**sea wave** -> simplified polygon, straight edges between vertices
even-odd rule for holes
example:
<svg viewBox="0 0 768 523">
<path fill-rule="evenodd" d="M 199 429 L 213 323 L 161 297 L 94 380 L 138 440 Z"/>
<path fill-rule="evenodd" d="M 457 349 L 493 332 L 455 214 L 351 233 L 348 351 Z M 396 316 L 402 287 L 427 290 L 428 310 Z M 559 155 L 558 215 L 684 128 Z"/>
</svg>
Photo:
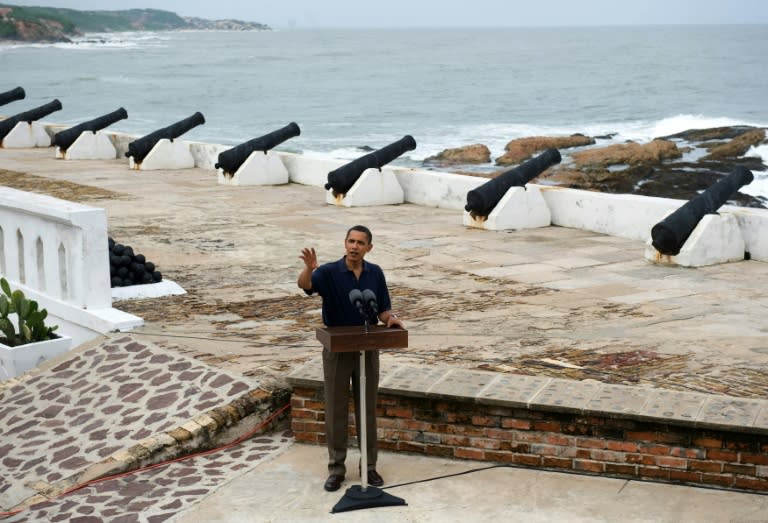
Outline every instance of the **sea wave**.
<svg viewBox="0 0 768 523">
<path fill-rule="evenodd" d="M 693 129 L 703 129 L 719 127 L 742 126 L 767 127 L 767 123 L 747 122 L 727 117 L 711 117 L 703 115 L 680 114 L 675 116 L 664 118 L 660 120 L 645 123 L 641 121 L 628 123 L 618 134 L 623 138 L 638 141 L 649 141 L 655 138 L 667 136 Z"/>
<path fill-rule="evenodd" d="M 747 152 L 744 156 L 751 157 L 757 157 L 761 158 L 762 162 L 764 163 L 768 162 L 768 144 L 762 144 L 758 146 L 752 146 Z"/>
<path fill-rule="evenodd" d="M 162 33 L 146 31 L 133 31 L 131 32 L 107 33 L 88 33 L 82 36 L 73 37 L 70 42 L 50 42 L 16 43 L 0 45 L 0 49 L 41 48 L 50 48 L 79 51 L 95 50 L 124 49 L 144 47 L 166 47 L 168 42 L 172 37 Z"/>
<path fill-rule="evenodd" d="M 752 170 L 754 178 L 751 183 L 741 188 L 740 191 L 746 194 L 758 197 L 764 197 L 768 198 L 768 170 L 760 171 L 756 171 Z M 745 155 L 748 157 L 760 157 L 765 165 L 768 160 L 768 144 L 762 144 L 764 145 L 754 146 L 749 149 Z"/>
</svg>

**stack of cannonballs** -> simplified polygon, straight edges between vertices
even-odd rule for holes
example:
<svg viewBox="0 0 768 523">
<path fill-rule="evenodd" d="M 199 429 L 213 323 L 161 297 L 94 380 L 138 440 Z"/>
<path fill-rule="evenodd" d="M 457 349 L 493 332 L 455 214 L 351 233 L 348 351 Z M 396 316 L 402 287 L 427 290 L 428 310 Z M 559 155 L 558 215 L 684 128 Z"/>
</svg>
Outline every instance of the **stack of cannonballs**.
<svg viewBox="0 0 768 523">
<path fill-rule="evenodd" d="M 109 252 L 111 283 L 111 287 L 119 287 L 143 284 L 149 284 L 162 281 L 162 275 L 160 271 L 155 270 L 155 264 L 146 260 L 145 256 L 141 254 L 134 254 L 133 250 L 130 246 L 126 246 L 115 242 L 110 236 L 109 241 Z"/>
</svg>

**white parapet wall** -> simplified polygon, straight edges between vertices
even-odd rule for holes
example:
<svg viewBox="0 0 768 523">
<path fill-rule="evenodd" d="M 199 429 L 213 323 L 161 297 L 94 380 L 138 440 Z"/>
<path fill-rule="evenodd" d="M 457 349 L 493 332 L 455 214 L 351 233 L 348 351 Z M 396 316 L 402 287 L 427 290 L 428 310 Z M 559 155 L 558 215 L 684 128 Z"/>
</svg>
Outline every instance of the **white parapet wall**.
<svg viewBox="0 0 768 523">
<path fill-rule="evenodd" d="M 51 197 L 0 186 L 0 272 L 14 288 L 19 288 L 49 312 L 51 323 L 58 323 L 62 333 L 72 337 L 76 346 L 102 333 L 134 327 L 142 323 L 141 318 L 112 309 L 108 254 L 107 218 L 104 210 Z"/>
<path fill-rule="evenodd" d="M 290 182 L 319 187 L 324 187 L 327 181 L 327 176 L 329 172 L 338 168 L 347 163 L 341 160 L 334 160 L 315 158 L 293 153 L 279 153 L 289 174 Z"/>
<path fill-rule="evenodd" d="M 572 189 L 548 185 L 528 184 L 539 188 L 551 214 L 552 225 L 588 230 L 608 235 L 643 241 L 649 240 L 652 227 L 670 213 L 684 204 L 684 200 L 623 194 L 614 194 Z M 388 166 L 395 174 L 404 194 L 405 203 L 463 211 L 467 193 L 486 182 L 486 178 L 423 169 Z M 736 216 L 745 242 L 745 248 L 753 260 L 768 261 L 768 210 L 727 206 L 723 206 L 720 211 L 732 213 Z M 307 156 L 300 154 L 274 151 L 282 160 L 289 174 L 290 182 L 319 187 L 324 187 L 329 172 L 347 163 L 346 161 Z M 195 159 L 195 167 L 213 170 L 219 154 L 233 146 L 195 142 L 190 142 L 190 151 Z M 112 132 L 112 140 L 118 152 L 118 157 L 122 157 L 130 142 L 139 137 Z M 459 212 L 456 222 L 461 223 L 462 216 Z M 55 126 L 49 125 L 49 135 Z"/>
<path fill-rule="evenodd" d="M 0 269 L 7 278 L 60 300 L 82 308 L 102 308 L 111 306 L 108 260 L 107 224 L 104 210 L 51 197 L 0 186 L 0 249 Z"/>
<path fill-rule="evenodd" d="M 463 211 L 466 201 L 466 194 L 489 180 L 485 178 L 421 169 L 406 169 L 400 168 L 395 171 L 401 186 L 404 190 L 406 202 L 424 206 L 451 209 Z M 457 218 L 461 220 L 461 215 Z"/>
<path fill-rule="evenodd" d="M 624 194 L 611 194 L 546 185 L 528 184 L 539 189 L 550 210 L 552 225 L 588 230 L 608 235 L 643 241 L 649 240 L 652 227 L 670 213 L 684 204 L 685 200 Z M 468 192 L 487 182 L 487 178 L 424 169 L 391 167 L 404 193 L 404 203 L 463 211 Z M 723 206 L 721 210 L 736 215 L 747 251 L 753 260 L 768 261 L 768 210 Z M 291 183 L 323 187 L 327 181 L 327 174 L 348 162 L 291 153 L 277 152 L 286 167 Z M 232 146 L 192 142 L 190 148 L 198 167 L 213 170 L 219 154 Z M 115 140 L 118 151 L 127 149 L 127 145 L 132 139 L 126 135 Z M 461 214 L 457 214 L 457 221 L 461 222 Z"/>
<path fill-rule="evenodd" d="M 651 228 L 669 214 L 684 205 L 687 201 L 675 199 L 623 194 L 613 194 L 571 189 L 552 186 L 539 186 L 552 214 L 552 224 L 565 227 L 588 230 L 614 236 L 645 241 L 651 237 Z M 745 250 L 753 260 L 768 261 L 768 209 L 756 209 L 725 205 L 718 210 L 724 213 L 730 213 L 736 216 L 745 245 Z"/>
<path fill-rule="evenodd" d="M 745 244 L 745 249 L 750 255 L 750 259 L 768 262 L 768 209 L 758 209 L 730 206 L 725 206 L 720 210 L 729 212 L 736 216 Z"/>
<path fill-rule="evenodd" d="M 202 142 L 189 142 L 190 152 L 195 160 L 195 167 L 216 171 L 215 165 L 218 160 L 218 155 L 223 152 L 231 148 L 232 146 L 217 144 L 213 144 Z"/>
<path fill-rule="evenodd" d="M 684 204 L 684 201 L 665 198 L 620 194 L 612 194 L 550 186 L 538 185 L 551 212 L 553 225 L 588 230 L 609 235 L 644 241 L 650 237 L 651 228 L 668 214 Z"/>
</svg>

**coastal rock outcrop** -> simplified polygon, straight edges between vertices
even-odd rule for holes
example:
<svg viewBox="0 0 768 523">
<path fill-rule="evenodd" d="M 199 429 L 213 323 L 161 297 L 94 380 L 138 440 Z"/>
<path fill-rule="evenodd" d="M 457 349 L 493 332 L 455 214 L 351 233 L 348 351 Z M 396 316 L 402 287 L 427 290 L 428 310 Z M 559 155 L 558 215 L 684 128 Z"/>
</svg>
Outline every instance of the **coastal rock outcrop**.
<svg viewBox="0 0 768 523">
<path fill-rule="evenodd" d="M 496 159 L 496 165 L 513 165 L 518 164 L 534 156 L 535 154 L 550 148 L 564 149 L 595 144 L 595 139 L 591 137 L 580 134 L 574 134 L 569 136 L 552 137 L 538 136 L 521 138 L 512 140 L 506 144 L 504 154 Z"/>
<path fill-rule="evenodd" d="M 515 151 L 514 159 L 521 163 L 530 152 L 549 147 L 564 149 L 562 163 L 549 169 L 531 182 L 610 193 L 633 194 L 689 200 L 728 174 L 738 165 L 757 173 L 766 172 L 767 166 L 759 156 L 745 156 L 751 147 L 766 144 L 766 129 L 747 126 L 732 126 L 703 129 L 694 129 L 658 138 L 646 144 L 631 142 L 602 146 L 592 146 L 594 139 L 581 135 L 566 137 L 532 137 L 509 141 L 507 151 Z M 450 165 L 456 173 L 493 178 L 505 171 L 500 169 L 492 172 L 486 155 L 484 146 L 475 145 L 446 150 L 442 153 L 449 161 L 441 162 L 425 161 L 427 165 Z M 746 207 L 768 208 L 768 199 L 749 195 L 741 191 L 734 194 L 728 203 Z M 483 154 L 463 156 L 466 151 L 482 151 Z M 576 151 L 568 152 L 568 147 L 584 147 Z M 602 139 L 612 139 L 610 134 Z"/>
<path fill-rule="evenodd" d="M 735 127 L 692 130 L 655 140 L 647 144 L 628 143 L 580 151 L 571 155 L 568 162 L 543 174 L 538 181 L 573 188 L 611 193 L 635 194 L 689 200 L 731 172 L 736 165 L 740 165 L 754 172 L 766 171 L 766 166 L 759 157 L 743 157 L 748 148 L 765 142 L 765 129 L 737 126 Z M 768 200 L 739 191 L 728 202 L 738 206 L 763 208 L 768 207 Z"/>
<path fill-rule="evenodd" d="M 765 141 L 766 135 L 765 129 L 752 129 L 741 134 L 726 142 L 713 145 L 707 147 L 709 154 L 702 159 L 704 160 L 721 160 L 743 156 L 753 146 L 759 145 Z"/>
<path fill-rule="evenodd" d="M 488 147 L 482 144 L 474 144 L 461 147 L 445 149 L 439 153 L 424 160 L 427 163 L 443 166 L 462 164 L 480 164 L 490 162 L 490 151 Z"/>
<path fill-rule="evenodd" d="M 640 144 L 633 142 L 618 144 L 576 152 L 570 156 L 578 168 L 604 168 L 614 165 L 628 165 L 632 166 L 643 165 L 654 165 L 659 164 L 666 160 L 680 158 L 682 153 L 674 142 L 657 139 L 645 144 Z"/>
<path fill-rule="evenodd" d="M 661 137 L 658 139 L 669 140 L 680 140 L 688 142 L 706 142 L 716 140 L 720 141 L 733 139 L 743 134 L 756 128 L 749 126 L 726 126 L 724 127 L 719 127 L 700 129 L 691 129 L 678 133 Z"/>
</svg>

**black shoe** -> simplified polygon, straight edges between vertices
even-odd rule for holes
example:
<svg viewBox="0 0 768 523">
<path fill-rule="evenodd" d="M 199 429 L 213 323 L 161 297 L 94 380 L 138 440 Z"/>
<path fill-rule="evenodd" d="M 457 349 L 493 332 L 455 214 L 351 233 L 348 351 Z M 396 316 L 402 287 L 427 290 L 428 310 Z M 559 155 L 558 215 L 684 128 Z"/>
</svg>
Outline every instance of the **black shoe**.
<svg viewBox="0 0 768 523">
<path fill-rule="evenodd" d="M 384 482 L 383 478 L 379 475 L 377 471 L 373 469 L 368 470 L 367 476 L 368 484 L 372 486 L 378 487 L 383 486 Z"/>
<path fill-rule="evenodd" d="M 345 478 L 343 475 L 331 474 L 325 482 L 324 487 L 325 490 L 330 492 L 338 490 Z"/>
</svg>

